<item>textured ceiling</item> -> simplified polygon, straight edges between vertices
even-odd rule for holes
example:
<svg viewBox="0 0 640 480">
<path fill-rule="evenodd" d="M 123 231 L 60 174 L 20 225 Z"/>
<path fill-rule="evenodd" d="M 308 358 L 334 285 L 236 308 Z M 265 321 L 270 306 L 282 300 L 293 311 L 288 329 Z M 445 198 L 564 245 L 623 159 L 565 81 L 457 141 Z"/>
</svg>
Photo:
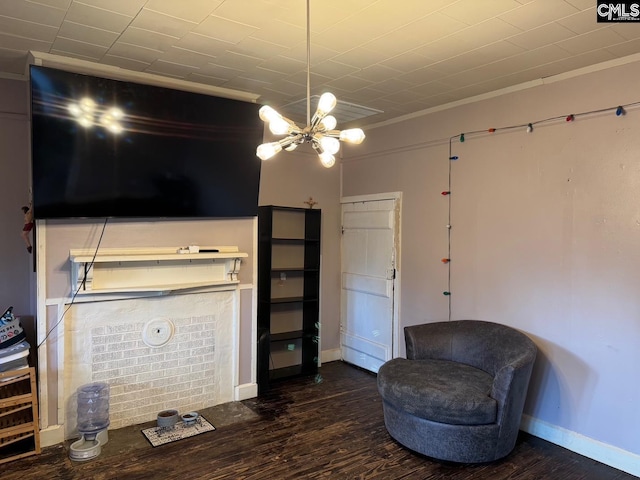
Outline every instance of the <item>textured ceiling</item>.
<svg viewBox="0 0 640 480">
<path fill-rule="evenodd" d="M 596 23 L 596 0 L 311 0 L 311 95 L 332 91 L 342 102 L 381 111 L 358 121 L 362 126 L 530 81 L 578 69 L 640 52 L 640 22 Z M 28 51 L 48 53 L 225 88 L 259 94 L 259 101 L 279 108 L 306 99 L 306 0 L 0 0 L 0 75 L 12 77 L 24 75 Z"/>
</svg>

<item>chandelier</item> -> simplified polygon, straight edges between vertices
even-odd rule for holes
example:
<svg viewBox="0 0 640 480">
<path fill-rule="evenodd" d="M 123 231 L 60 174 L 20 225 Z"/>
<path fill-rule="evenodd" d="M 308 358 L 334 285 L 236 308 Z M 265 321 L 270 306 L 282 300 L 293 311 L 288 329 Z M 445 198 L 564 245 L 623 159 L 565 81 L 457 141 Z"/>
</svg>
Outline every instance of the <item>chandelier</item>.
<svg viewBox="0 0 640 480">
<path fill-rule="evenodd" d="M 288 135 L 279 141 L 258 145 L 256 153 L 261 160 L 266 160 L 272 157 L 282 150 L 292 151 L 299 145 L 303 143 L 310 143 L 312 147 L 317 153 L 323 166 L 330 168 L 335 164 L 335 154 L 340 150 L 340 141 L 356 144 L 360 144 L 365 138 L 364 132 L 359 128 L 343 130 L 336 130 L 337 121 L 335 117 L 329 114 L 337 104 L 336 96 L 328 92 L 321 95 L 316 111 L 311 118 L 310 111 L 310 0 L 307 0 L 307 92 L 307 123 L 306 127 L 300 127 L 294 122 L 278 113 L 275 109 L 266 105 L 260 108 L 259 113 L 260 118 L 268 125 L 271 132 L 275 135 Z"/>
</svg>

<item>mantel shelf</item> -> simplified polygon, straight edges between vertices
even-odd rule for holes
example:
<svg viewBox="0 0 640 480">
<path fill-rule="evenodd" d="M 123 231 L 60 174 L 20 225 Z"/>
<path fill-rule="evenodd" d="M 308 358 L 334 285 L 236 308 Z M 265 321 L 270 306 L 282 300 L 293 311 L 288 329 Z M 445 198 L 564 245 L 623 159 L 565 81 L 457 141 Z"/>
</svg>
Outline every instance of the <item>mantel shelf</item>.
<svg viewBox="0 0 640 480">
<path fill-rule="evenodd" d="M 70 260 L 74 263 L 78 263 L 125 262 L 154 261 L 160 261 L 196 259 L 214 259 L 245 258 L 249 254 L 238 251 L 237 247 L 230 247 L 201 247 L 205 250 L 220 250 L 216 252 L 186 253 L 177 253 L 179 248 L 119 249 L 121 248 L 107 249 L 99 250 L 94 259 L 95 251 L 86 249 L 74 249 L 70 250 Z"/>
<path fill-rule="evenodd" d="M 236 280 L 232 281 L 228 281 L 216 281 L 200 282 L 175 284 L 153 285 L 134 287 L 127 287 L 126 289 L 118 288 L 110 288 L 94 289 L 87 293 L 96 294 L 131 293 L 144 293 L 148 292 L 163 295 L 174 291 L 210 287 L 232 285 L 236 285 L 240 282 Z M 81 289 L 78 295 L 83 293 Z"/>
<path fill-rule="evenodd" d="M 242 259 L 248 257 L 247 253 L 239 252 L 237 247 L 200 247 L 205 250 L 218 250 L 217 252 L 187 253 L 177 253 L 180 248 L 125 248 L 103 249 L 97 252 L 85 249 L 72 249 L 69 256 L 72 268 L 71 284 L 73 292 L 77 291 L 78 295 L 147 292 L 159 292 L 164 293 L 172 291 L 212 286 L 235 285 L 239 283 L 238 275 Z"/>
</svg>

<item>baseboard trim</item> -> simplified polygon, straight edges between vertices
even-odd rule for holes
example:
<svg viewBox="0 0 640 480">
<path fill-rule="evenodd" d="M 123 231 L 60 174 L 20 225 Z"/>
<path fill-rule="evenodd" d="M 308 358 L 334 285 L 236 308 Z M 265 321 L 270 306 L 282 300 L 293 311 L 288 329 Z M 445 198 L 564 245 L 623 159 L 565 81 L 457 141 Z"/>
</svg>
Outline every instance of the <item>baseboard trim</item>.
<svg viewBox="0 0 640 480">
<path fill-rule="evenodd" d="M 341 360 L 341 351 L 340 347 L 335 349 L 325 350 L 321 351 L 321 363 L 328 363 L 334 361 Z"/>
<path fill-rule="evenodd" d="M 527 415 L 523 415 L 520 429 L 526 432 L 579 454 L 630 474 L 640 477 L 640 455 L 612 446 L 577 433 Z"/>
<path fill-rule="evenodd" d="M 234 390 L 234 401 L 240 401 L 252 398 L 257 397 L 258 392 L 258 388 L 257 383 L 249 383 L 236 386 Z"/>
<path fill-rule="evenodd" d="M 64 442 L 64 430 L 63 425 L 54 425 L 46 428 L 40 431 L 40 444 L 42 448 L 52 446 Z"/>
</svg>

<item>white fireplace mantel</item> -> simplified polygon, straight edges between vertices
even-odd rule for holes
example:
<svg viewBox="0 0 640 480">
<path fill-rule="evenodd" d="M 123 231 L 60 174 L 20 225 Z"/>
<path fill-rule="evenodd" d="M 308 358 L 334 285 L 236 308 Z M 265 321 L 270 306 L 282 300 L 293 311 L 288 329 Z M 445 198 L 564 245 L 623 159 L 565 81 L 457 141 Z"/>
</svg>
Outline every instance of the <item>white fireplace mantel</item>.
<svg viewBox="0 0 640 480">
<path fill-rule="evenodd" d="M 71 290 L 79 295 L 116 294 L 151 292 L 162 294 L 177 290 L 216 286 L 230 286 L 239 284 L 238 275 L 243 258 L 249 257 L 247 253 L 239 252 L 236 246 L 203 246 L 198 253 L 178 253 L 187 250 L 179 247 L 147 248 L 105 248 L 98 251 L 87 249 L 71 249 L 69 255 L 71 263 Z"/>
</svg>

